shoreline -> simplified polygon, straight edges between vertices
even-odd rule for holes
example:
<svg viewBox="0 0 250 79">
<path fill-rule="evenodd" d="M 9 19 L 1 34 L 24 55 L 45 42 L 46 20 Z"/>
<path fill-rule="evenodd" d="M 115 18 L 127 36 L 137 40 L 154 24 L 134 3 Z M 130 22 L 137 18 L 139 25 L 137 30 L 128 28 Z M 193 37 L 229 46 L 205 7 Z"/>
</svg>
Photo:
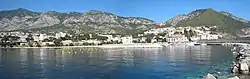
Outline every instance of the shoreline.
<svg viewBox="0 0 250 79">
<path fill-rule="evenodd" d="M 55 47 L 57 46 L 53 47 L 46 47 L 48 46 L 42 47 L 0 47 L 1 48 L 92 48 L 90 47 L 99 48 L 160 48 L 164 46 L 162 44 L 154 43 L 135 43 L 133 44 L 110 44 L 100 45 L 86 46 L 61 46 Z"/>
<path fill-rule="evenodd" d="M 55 46 L 51 47 L 47 46 L 37 47 L 0 47 L 1 48 L 161 48 L 167 46 L 175 46 L 175 44 L 173 45 L 166 45 L 163 43 L 133 43 L 131 44 L 111 44 L 97 45 L 81 46 Z M 250 49 L 250 44 L 244 43 L 223 43 L 220 45 L 224 46 L 231 45 L 237 45 L 243 47 L 245 49 Z M 186 45 L 185 43 L 181 43 L 181 44 L 178 43 L 177 45 Z M 187 46 L 189 46 L 188 44 Z"/>
</svg>

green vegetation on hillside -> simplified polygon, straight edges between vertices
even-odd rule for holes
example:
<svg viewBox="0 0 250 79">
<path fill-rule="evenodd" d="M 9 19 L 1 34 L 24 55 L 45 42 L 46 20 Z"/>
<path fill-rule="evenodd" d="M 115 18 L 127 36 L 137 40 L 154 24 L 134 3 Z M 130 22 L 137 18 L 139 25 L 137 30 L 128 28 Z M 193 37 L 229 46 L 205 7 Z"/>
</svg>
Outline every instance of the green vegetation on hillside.
<svg viewBox="0 0 250 79">
<path fill-rule="evenodd" d="M 221 31 L 235 35 L 241 28 L 249 27 L 250 26 L 246 24 L 239 21 L 235 20 L 232 18 L 228 16 L 222 14 L 211 9 L 207 9 L 207 10 L 203 12 L 202 11 L 200 15 L 195 17 L 191 19 L 186 20 L 178 24 L 177 26 L 185 27 L 188 26 L 194 27 L 201 26 L 217 26 Z"/>
</svg>

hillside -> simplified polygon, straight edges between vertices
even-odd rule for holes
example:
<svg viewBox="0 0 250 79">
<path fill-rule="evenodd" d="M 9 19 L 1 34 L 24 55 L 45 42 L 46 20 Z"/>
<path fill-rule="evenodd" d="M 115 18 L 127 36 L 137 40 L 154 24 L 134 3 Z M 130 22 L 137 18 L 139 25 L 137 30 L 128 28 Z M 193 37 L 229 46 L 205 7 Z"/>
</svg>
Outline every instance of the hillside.
<svg viewBox="0 0 250 79">
<path fill-rule="evenodd" d="M 112 33 L 117 34 L 133 34 L 140 33 L 147 30 L 154 28 L 173 26 L 180 27 L 184 27 L 189 26 L 193 27 L 200 26 L 217 26 L 220 32 L 229 33 L 235 35 L 242 34 L 240 35 L 249 34 L 250 22 L 247 20 L 237 17 L 230 13 L 223 11 L 219 11 L 219 12 L 209 8 L 207 9 L 200 9 L 190 12 L 192 13 L 177 15 L 176 17 L 172 18 L 166 22 L 162 23 L 157 23 L 154 21 L 146 18 L 138 17 L 125 17 L 116 15 L 112 13 L 95 10 L 91 10 L 87 12 L 58 12 L 54 11 L 42 12 L 34 12 L 26 9 L 18 8 L 20 9 L 8 10 L 0 11 L 0 31 L 22 31 L 45 32 L 59 32 L 57 31 L 72 33 L 99 33 L 108 34 Z"/>
<path fill-rule="evenodd" d="M 210 9 L 202 9 L 196 10 L 186 15 L 182 15 L 182 17 L 178 16 L 167 21 L 167 23 L 172 23 L 173 27 L 174 26 L 186 27 L 187 26 L 195 27 L 200 26 L 217 26 L 220 31 L 227 33 L 229 33 L 235 35 L 239 33 L 243 33 L 240 30 L 243 28 L 248 28 L 249 26 L 248 21 L 241 18 L 236 17 L 231 14 L 224 12 L 218 12 L 214 10 L 209 8 Z M 171 21 L 176 20 L 174 23 Z M 175 22 L 175 25 L 173 25 L 174 24 Z"/>
<path fill-rule="evenodd" d="M 0 11 L 0 25 L 1 31 L 15 31 L 19 30 L 26 31 L 30 30 L 31 31 L 48 32 L 52 32 L 61 31 L 65 32 L 82 33 L 82 32 L 86 33 L 90 32 L 99 33 L 119 33 L 132 34 L 145 31 L 153 28 L 157 28 L 161 26 L 149 19 L 144 18 L 140 17 L 124 17 L 116 15 L 111 13 L 95 10 L 91 10 L 87 12 L 83 13 L 79 12 L 67 12 L 63 13 L 54 11 L 44 12 L 33 12 L 25 9 L 19 8 L 20 9 L 10 10 Z"/>
</svg>

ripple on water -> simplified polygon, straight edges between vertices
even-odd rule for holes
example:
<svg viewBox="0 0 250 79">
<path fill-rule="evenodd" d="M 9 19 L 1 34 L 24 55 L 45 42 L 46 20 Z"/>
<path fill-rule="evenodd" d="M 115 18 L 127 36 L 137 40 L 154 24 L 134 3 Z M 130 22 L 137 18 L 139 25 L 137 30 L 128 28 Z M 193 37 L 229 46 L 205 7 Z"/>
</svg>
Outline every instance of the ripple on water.
<svg viewBox="0 0 250 79">
<path fill-rule="evenodd" d="M 230 64 L 232 63 L 233 57 L 232 53 L 229 53 L 230 49 L 220 46 L 193 46 L 188 47 L 182 46 L 169 47 L 161 48 L 129 48 L 107 49 L 96 49 L 92 48 L 88 49 L 84 48 L 70 49 L 14 49 L 10 51 L 8 49 L 4 50 L 0 49 L 0 79 L 4 79 L 10 76 L 13 76 L 12 79 L 41 79 L 39 78 L 48 79 L 81 79 L 79 78 L 88 79 L 199 79 L 208 73 L 211 73 L 217 75 L 231 75 L 229 71 Z"/>
</svg>

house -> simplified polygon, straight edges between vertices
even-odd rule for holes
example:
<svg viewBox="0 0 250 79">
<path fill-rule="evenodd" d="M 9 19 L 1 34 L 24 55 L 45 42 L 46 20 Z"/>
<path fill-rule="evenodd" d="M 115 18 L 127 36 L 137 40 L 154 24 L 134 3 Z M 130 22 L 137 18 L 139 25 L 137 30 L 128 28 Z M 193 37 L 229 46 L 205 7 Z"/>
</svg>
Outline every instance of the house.
<svg viewBox="0 0 250 79">
<path fill-rule="evenodd" d="M 129 44 L 133 43 L 132 40 L 133 42 L 133 37 L 131 36 L 126 36 L 121 38 L 123 44 Z"/>
<path fill-rule="evenodd" d="M 115 41 L 119 43 L 120 41 L 121 43 L 121 37 L 116 37 L 112 38 L 113 42 L 115 42 Z"/>
<path fill-rule="evenodd" d="M 66 46 L 74 43 L 73 42 L 72 40 L 64 40 L 66 41 L 62 41 L 63 45 L 67 45 Z"/>
<path fill-rule="evenodd" d="M 146 42 L 147 37 L 146 39 L 146 37 L 142 37 L 140 41 L 141 42 Z"/>
<path fill-rule="evenodd" d="M 220 35 L 212 34 L 203 34 L 205 35 L 201 35 L 200 38 L 202 40 L 206 40 L 219 39 L 219 37 L 222 37 Z"/>
<path fill-rule="evenodd" d="M 108 37 L 107 41 L 109 42 L 114 41 L 113 38 L 113 36 L 111 35 L 103 35 L 99 34 L 98 36 Z"/>
<path fill-rule="evenodd" d="M 55 38 L 58 39 L 61 37 L 64 37 L 68 34 L 61 32 L 58 33 L 57 32 Z"/>
<path fill-rule="evenodd" d="M 173 35 L 166 37 L 166 41 L 169 42 L 188 42 L 190 40 L 186 39 L 188 38 L 184 36 L 186 35 L 176 34 L 174 35 Z"/>
<path fill-rule="evenodd" d="M 46 36 L 46 34 L 40 34 L 39 37 L 38 37 L 40 41 L 42 41 L 47 38 L 45 38 Z"/>
<path fill-rule="evenodd" d="M 93 44 L 97 45 L 102 43 L 100 42 L 102 41 L 99 41 L 95 39 L 96 40 L 85 40 L 82 42 Z"/>
<path fill-rule="evenodd" d="M 151 38 L 151 43 L 156 43 L 157 41 L 154 37 L 152 40 Z"/>
<path fill-rule="evenodd" d="M 44 46 L 55 45 L 54 42 L 42 42 L 41 45 Z"/>
<path fill-rule="evenodd" d="M 39 41 L 40 39 L 39 40 L 39 35 L 36 34 L 32 36 L 34 40 L 35 41 Z"/>
</svg>

